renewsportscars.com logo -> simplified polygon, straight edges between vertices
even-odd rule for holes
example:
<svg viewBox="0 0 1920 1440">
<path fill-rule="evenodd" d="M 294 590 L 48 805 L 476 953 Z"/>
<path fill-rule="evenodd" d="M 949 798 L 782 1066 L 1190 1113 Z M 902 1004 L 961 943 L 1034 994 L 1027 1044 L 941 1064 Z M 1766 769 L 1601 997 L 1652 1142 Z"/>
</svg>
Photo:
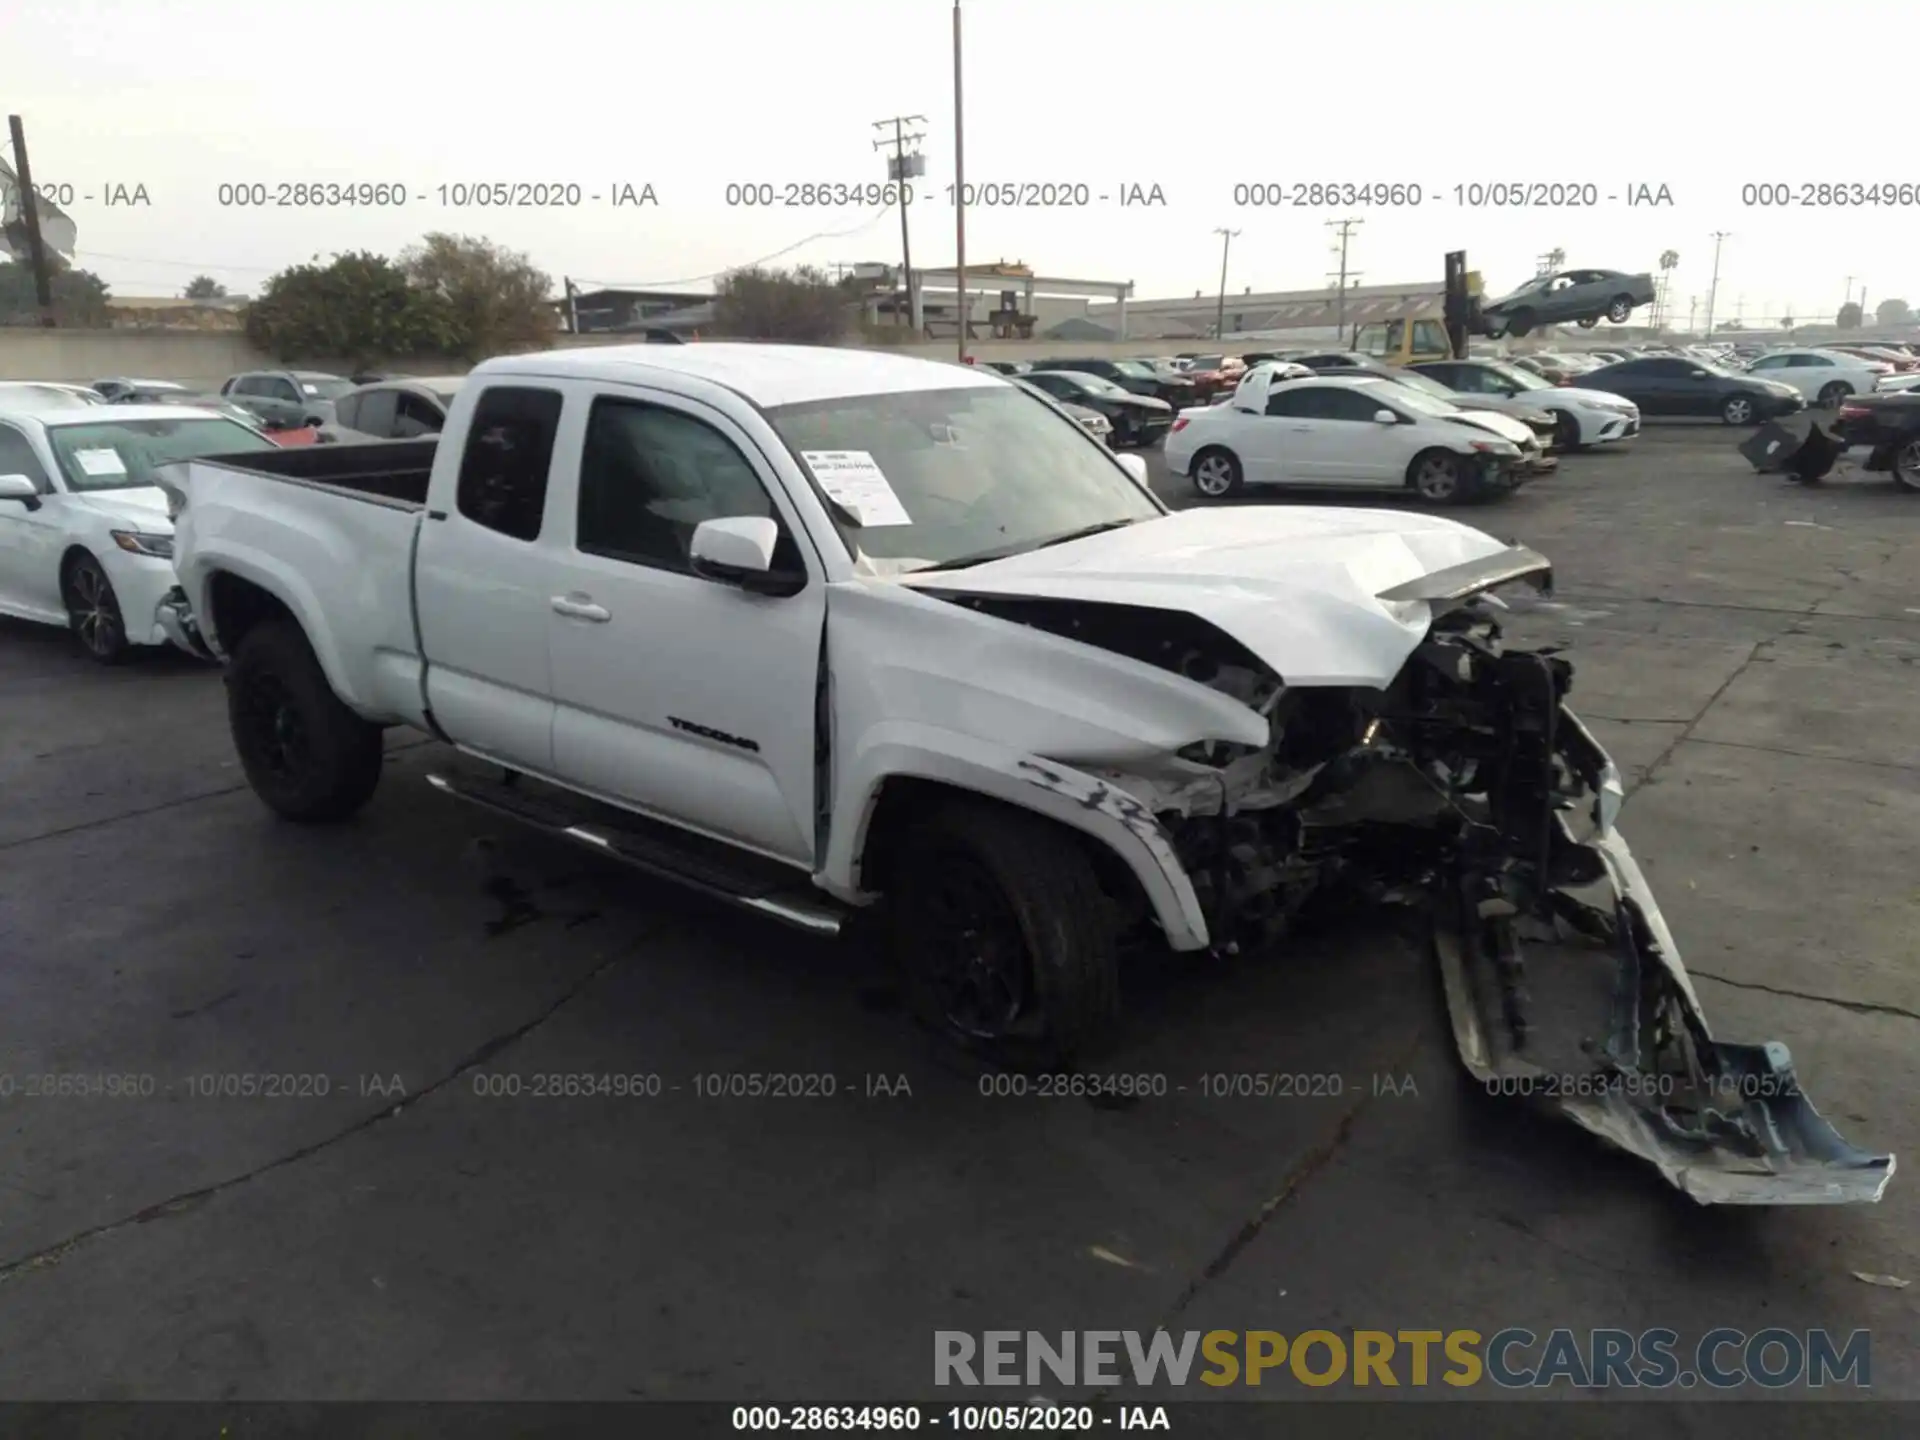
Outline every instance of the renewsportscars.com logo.
<svg viewBox="0 0 1920 1440">
<path fill-rule="evenodd" d="M 1451 1387 L 1552 1388 L 1694 1388 L 1871 1386 L 1871 1332 L 1713 1329 L 1688 1345 L 1671 1329 L 1554 1329 L 1543 1336 L 1516 1326 L 1484 1335 L 1476 1329 L 1309 1331 L 1290 1336 L 1276 1331 L 1216 1331 L 935 1332 L 935 1384 L 942 1387 L 1171 1385 L 1260 1386 L 1265 1382 L 1310 1386 Z"/>
</svg>

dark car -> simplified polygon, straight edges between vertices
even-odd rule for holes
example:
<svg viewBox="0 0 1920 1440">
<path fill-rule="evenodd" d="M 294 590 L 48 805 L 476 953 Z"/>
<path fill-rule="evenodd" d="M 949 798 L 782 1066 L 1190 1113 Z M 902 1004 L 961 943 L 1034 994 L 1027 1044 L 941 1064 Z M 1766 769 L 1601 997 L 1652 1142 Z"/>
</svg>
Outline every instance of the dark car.
<svg viewBox="0 0 1920 1440">
<path fill-rule="evenodd" d="M 1542 326 L 1569 323 L 1592 329 L 1602 317 L 1614 323 L 1625 323 L 1635 307 L 1653 303 L 1656 288 L 1651 273 L 1631 274 L 1608 270 L 1585 269 L 1556 271 L 1536 276 L 1510 294 L 1481 306 L 1481 331 L 1490 337 L 1504 335 L 1523 336 Z"/>
<path fill-rule="evenodd" d="M 1607 365 L 1579 377 L 1579 387 L 1613 393 L 1636 404 L 1644 416 L 1718 417 L 1729 425 L 1751 425 L 1805 408 L 1806 402 L 1799 392 L 1784 384 L 1729 370 L 1698 359 L 1671 357 L 1645 357 Z"/>
<path fill-rule="evenodd" d="M 1166 438 L 1174 417 L 1172 408 L 1164 401 L 1134 393 L 1105 378 L 1082 372 L 1042 370 L 1020 377 L 1021 381 L 1043 391 L 1060 401 L 1105 415 L 1112 427 L 1111 443 L 1116 449 L 1131 445 L 1149 447 Z"/>
<path fill-rule="evenodd" d="M 1199 389 L 1192 381 L 1179 376 L 1163 376 L 1141 360 L 1114 360 L 1085 357 L 1051 358 L 1044 362 L 1044 370 L 1098 376 L 1132 393 L 1157 399 L 1167 404 L 1173 412 L 1199 404 Z"/>
<path fill-rule="evenodd" d="M 1063 410 L 1091 435 L 1105 444 L 1112 446 L 1114 431 L 1113 425 L 1106 415 L 1083 404 L 1067 400 L 1031 383 L 1025 375 L 1011 377 L 1014 384 L 1037 396 L 1048 400 Z"/>
<path fill-rule="evenodd" d="M 1032 363 L 1028 362 L 985 361 L 981 362 L 985 367 L 1003 375 L 1010 376 L 1024 375 L 1033 369 Z"/>
<path fill-rule="evenodd" d="M 1842 403 L 1835 420 L 1844 443 L 1869 447 L 1870 453 L 1865 469 L 1889 472 L 1897 484 L 1908 491 L 1920 491 L 1920 392 L 1908 391 L 1850 397 Z"/>
</svg>

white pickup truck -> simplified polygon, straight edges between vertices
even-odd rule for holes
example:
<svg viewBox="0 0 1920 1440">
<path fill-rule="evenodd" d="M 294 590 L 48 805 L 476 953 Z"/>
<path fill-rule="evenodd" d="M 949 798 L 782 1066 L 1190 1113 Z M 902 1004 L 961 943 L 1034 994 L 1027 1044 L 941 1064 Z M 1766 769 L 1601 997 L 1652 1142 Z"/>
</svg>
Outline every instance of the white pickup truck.
<svg viewBox="0 0 1920 1440">
<path fill-rule="evenodd" d="M 1132 942 L 1191 952 L 1272 942 L 1319 891 L 1413 896 L 1430 906 L 1457 1044 L 1469 1069 L 1491 1087 L 1542 1094 L 1537 1077 L 1593 1076 L 1552 1092 L 1568 1117 L 1649 1160 L 1701 1202 L 1835 1202 L 1878 1198 L 1894 1162 L 1844 1144 L 1802 1098 L 1783 1048 L 1713 1042 L 1664 920 L 1614 822 L 1624 795 L 1613 765 L 1563 703 L 1570 666 L 1545 654 L 1501 652 L 1490 587 L 1547 578 L 1545 559 L 1454 522 L 1395 511 L 1234 506 L 1169 513 L 1144 483 L 1144 462 L 1112 454 L 1050 402 L 983 370 L 877 353 L 768 345 L 584 349 L 487 361 L 468 377 L 438 438 L 188 462 L 162 472 L 177 532 L 173 634 L 226 662 L 233 740 L 251 785 L 270 808 L 296 821 L 340 820 L 375 792 L 385 726 L 413 725 L 450 745 L 433 785 L 632 864 L 817 933 L 873 913 L 925 1021 L 1001 1063 L 1083 1062 L 1110 1033 L 1118 1005 L 1117 955 Z"/>
</svg>

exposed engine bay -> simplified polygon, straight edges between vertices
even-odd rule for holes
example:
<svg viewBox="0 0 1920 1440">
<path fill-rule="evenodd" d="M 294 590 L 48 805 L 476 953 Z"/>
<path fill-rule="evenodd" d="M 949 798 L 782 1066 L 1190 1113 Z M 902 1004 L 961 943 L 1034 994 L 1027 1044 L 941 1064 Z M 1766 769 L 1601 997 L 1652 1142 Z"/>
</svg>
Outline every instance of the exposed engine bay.
<svg viewBox="0 0 1920 1440">
<path fill-rule="evenodd" d="M 1855 1150 L 1820 1116 L 1803 1092 L 1785 1046 L 1729 1044 L 1713 1039 L 1668 927 L 1628 846 L 1613 827 L 1626 793 L 1611 760 L 1566 704 L 1573 667 L 1554 652 L 1503 649 L 1496 597 L 1475 594 L 1440 605 L 1425 638 L 1388 689 L 1292 688 L 1236 640 L 1202 619 L 1174 612 L 1058 601 L 971 597 L 971 607 L 1148 662 L 1230 695 L 1269 719 L 1272 737 L 1264 747 L 1198 744 L 1151 766 L 1095 772 L 1152 810 L 1195 884 L 1216 948 L 1253 949 L 1277 942 L 1310 900 L 1329 893 L 1418 906 L 1428 918 L 1457 1050 L 1468 1071 L 1493 1093 L 1535 1100 L 1650 1164 L 1700 1204 L 1828 1204 L 1878 1201 L 1895 1169 L 1894 1156 Z"/>
</svg>

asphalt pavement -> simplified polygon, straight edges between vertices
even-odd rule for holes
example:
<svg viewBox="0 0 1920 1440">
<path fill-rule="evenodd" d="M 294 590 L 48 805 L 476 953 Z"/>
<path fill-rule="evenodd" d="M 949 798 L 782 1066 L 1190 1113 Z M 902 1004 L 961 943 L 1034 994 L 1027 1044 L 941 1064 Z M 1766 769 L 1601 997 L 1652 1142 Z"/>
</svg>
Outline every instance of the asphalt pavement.
<svg viewBox="0 0 1920 1440">
<path fill-rule="evenodd" d="M 492 821 L 427 789 L 436 746 L 396 735 L 383 789 L 359 821 L 330 831 L 275 823 L 240 781 L 215 672 L 167 655 L 108 672 L 79 659 L 58 632 L 0 624 L 0 1054 L 0 1366 L 0 1399 L 888 1399 L 931 1393 L 934 1330 L 1478 1328 L 1871 1328 L 1875 1396 L 1920 1399 L 1914 1292 L 1855 1277 L 1920 1278 L 1920 1180 L 1899 1173 L 1879 1207 L 1730 1213 L 1694 1207 L 1639 1164 L 1462 1080 L 1419 938 L 1391 916 L 1364 917 L 1268 957 L 1149 963 L 1128 977 L 1129 1036 L 1107 1070 L 1166 1078 L 1168 1094 L 1126 1106 L 983 1095 L 977 1078 L 925 1044 L 870 956 L 762 925 Z M 1915 836 L 1920 834 L 1920 499 L 1847 467 L 1815 491 L 1753 474 L 1718 427 L 1657 428 L 1621 452 L 1571 456 L 1557 476 L 1459 518 L 1542 549 L 1560 565 L 1557 602 L 1516 622 L 1519 638 L 1568 645 L 1578 704 L 1632 783 L 1624 818 L 1720 1036 L 1786 1041 L 1818 1106 L 1855 1143 L 1911 1157 L 1920 1138 Z M 1208 1098 L 1204 1076 L 1240 1072 L 1326 1076 L 1315 1098 Z M 729 1097 L 727 1075 L 810 1075 L 811 1099 Z M 24 1094 L 28 1076 L 121 1076 L 120 1095 Z M 610 1077 L 585 1096 L 564 1077 Z M 1293 1386 L 1268 1399 L 1340 1395 Z"/>
</svg>

